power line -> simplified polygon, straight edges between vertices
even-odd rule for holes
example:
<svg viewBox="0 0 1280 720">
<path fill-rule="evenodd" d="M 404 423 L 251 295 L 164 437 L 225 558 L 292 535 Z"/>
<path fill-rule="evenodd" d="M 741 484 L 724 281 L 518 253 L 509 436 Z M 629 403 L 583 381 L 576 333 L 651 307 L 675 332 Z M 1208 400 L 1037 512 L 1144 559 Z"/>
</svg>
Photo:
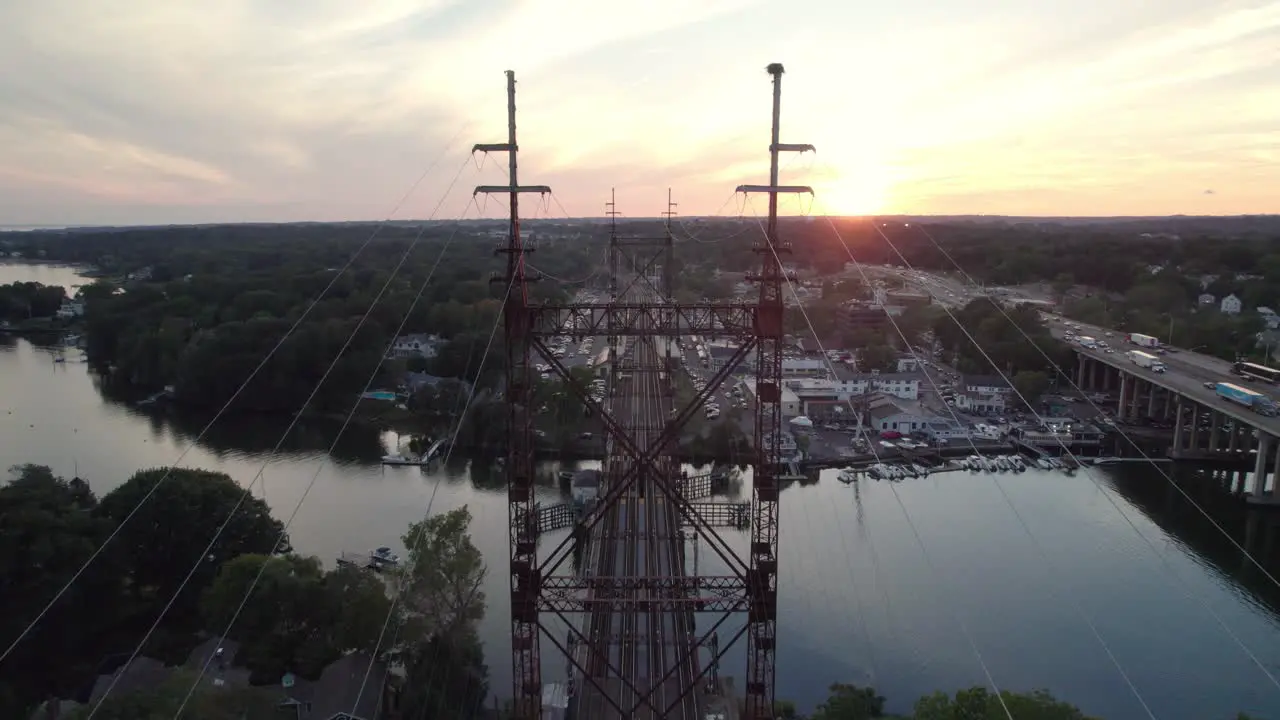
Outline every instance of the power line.
<svg viewBox="0 0 1280 720">
<path fill-rule="evenodd" d="M 1280 682 L 1261 660 L 1252 650 L 1226 622 L 1216 610 L 1202 597 L 1193 591 L 1186 582 L 1172 567 L 1165 556 L 1145 534 L 1141 532 L 1128 513 L 1124 512 L 1093 474 L 1083 463 L 1079 463 L 1084 470 L 1085 474 L 1095 486 L 1099 492 L 1125 521 L 1128 525 L 1143 541 L 1155 555 L 1166 572 L 1173 577 L 1188 595 L 1199 602 L 1228 636 L 1243 652 L 1277 689 L 1280 689 Z M 1208 515 L 1206 511 L 1175 482 L 1148 456 L 1133 441 L 1123 430 L 1118 428 L 1120 435 L 1138 450 L 1149 463 L 1201 513 L 1213 523 L 1215 527 L 1229 539 L 1249 560 L 1260 568 L 1262 567 L 1255 558 L 1250 555 L 1217 523 Z M 1030 338 L 1022 328 L 996 303 L 992 303 L 1001 311 L 1014 327 L 1044 356 L 1049 360 L 1051 364 L 1059 373 L 1065 377 L 1075 390 L 1085 396 L 1087 400 L 1096 411 L 1101 412 L 1100 408 L 1081 391 L 1070 378 L 1068 373 L 1064 373 L 1052 360 L 1044 350 Z M 1069 456 L 1075 457 L 1059 438 L 1058 442 Z M 1263 568 L 1263 573 L 1275 583 L 1275 579 Z M 1043 423 L 1044 419 L 1032 409 L 1038 420 Z M 957 269 L 967 277 L 967 273 L 957 264 Z M 1019 394 L 1020 399 L 1026 404 L 1026 399 Z M 881 232 L 882 237 L 888 242 L 887 236 Z M 900 259 L 902 254 L 898 252 Z"/>
<path fill-rule="evenodd" d="M 365 240 L 311 302 L 203 428 L 157 481 L 99 545 L 90 556 L 0 655 L 1 664 L 56 604 L 99 556 L 106 547 L 132 519 L 142 507 L 166 481 L 191 450 L 195 448 L 290 337 L 301 325 L 315 308 L 384 228 L 467 128 L 469 121 L 461 127 L 397 202 L 384 220 L 379 223 Z"/>
<path fill-rule="evenodd" d="M 231 511 L 210 540 L 203 552 L 196 560 L 171 597 L 137 645 L 126 662 L 125 667 L 132 663 L 199 568 L 204 563 L 223 532 L 229 525 L 243 503 L 250 495 L 257 480 L 301 419 L 303 413 L 318 393 L 323 384 L 341 360 L 379 301 L 390 287 L 425 231 L 425 225 L 407 248 L 397 264 L 326 369 L 268 455 L 257 475 L 245 488 Z M 86 719 L 92 720 L 124 673 L 117 673 Z M 451 189 L 468 162 L 463 162 L 449 188 Z M 273 550 L 279 547 L 278 543 Z"/>
<path fill-rule="evenodd" d="M 989 684 L 995 692 L 1000 704 L 1009 720 L 1014 720 L 1011 712 L 1007 706 L 993 675 L 967 625 L 954 608 L 948 605 L 951 614 L 960 629 Z M 935 585 L 942 587 L 939 573 L 915 525 L 891 482 L 890 487 L 908 523 L 929 568 Z M 802 304 L 789 276 L 784 274 L 789 287 L 796 298 L 800 311 L 814 336 L 820 352 L 828 365 L 829 372 L 835 378 L 836 372 Z M 867 443 L 877 462 L 882 462 L 872 442 Z M 759 218 L 752 205 L 753 214 L 759 224 Z M 856 412 L 851 399 L 849 405 L 851 410 Z M 780 265 L 781 260 L 777 258 Z"/>
<path fill-rule="evenodd" d="M 1079 617 L 1084 621 L 1128 688 L 1151 720 L 1155 720 L 1155 716 L 1142 695 L 1097 627 L 1069 586 L 1064 583 L 1068 597 Z M 996 475 L 990 474 L 993 483 L 1047 567 L 1056 567 L 1005 489 L 1002 483 Z M 869 278 L 828 215 L 824 214 L 840 242 L 862 277 L 864 284 L 870 285 Z M 901 338 L 905 346 L 911 347 L 910 341 L 892 315 L 886 314 L 895 330 Z M 953 421 L 959 425 L 963 425 L 953 407 L 947 406 Z M 929 373 L 923 373 L 936 394 L 940 390 Z M 965 434 L 975 454 L 981 454 L 971 435 Z M 1061 573 L 1052 570 L 1049 575 L 1062 577 Z M 896 501 L 902 502 L 895 489 L 894 493 Z M 970 338 L 977 347 L 976 339 Z M 954 321 L 959 325 L 959 320 L 953 317 Z M 912 532 L 917 532 L 913 523 Z"/>
<path fill-rule="evenodd" d="M 402 582 L 383 621 L 378 640 L 372 653 L 370 662 L 362 679 L 351 713 L 354 714 L 369 678 L 386 633 L 404 592 Z M 471 385 L 461 412 L 458 416 L 443 464 L 447 465 L 456 446 L 456 442 L 463 423 L 474 399 L 478 382 Z M 481 375 L 498 330 L 502 323 L 502 314 L 498 313 L 477 369 L 477 382 Z M 429 497 L 424 517 L 430 517 L 443 474 L 436 479 Z M 419 535 L 414 548 L 408 549 L 407 560 L 411 560 L 425 537 L 425 533 Z M 398 636 L 399 626 L 394 632 L 393 639 Z M 514 276 L 508 286 L 508 293 L 514 281 Z M 437 656 L 443 650 L 443 646 L 437 649 Z M 406 567 L 404 571 L 408 572 L 412 570 Z"/>
<path fill-rule="evenodd" d="M 458 231 L 456 227 L 447 239 L 406 311 L 381 356 L 382 360 L 375 366 L 364 386 L 344 419 L 323 459 L 318 462 L 316 469 L 282 528 L 276 543 L 277 548 L 288 536 L 288 531 L 317 481 L 326 463 L 336 449 L 355 415 L 365 394 L 372 387 L 385 360 L 390 354 L 441 263 L 451 246 Z M 264 560 L 218 640 L 219 647 L 225 641 L 265 573 L 270 562 Z M 214 658 L 212 654 L 206 660 L 174 715 L 175 720 L 179 717 L 202 680 Z M 392 279 L 396 275 L 416 243 L 421 239 L 427 227 L 423 225 L 406 253 L 392 273 Z M 432 220 L 461 175 L 464 164 L 448 187 L 428 220 Z M 469 212 L 474 203 L 474 197 L 464 210 L 461 219 Z M 360 329 L 358 325 L 352 336 Z"/>
</svg>

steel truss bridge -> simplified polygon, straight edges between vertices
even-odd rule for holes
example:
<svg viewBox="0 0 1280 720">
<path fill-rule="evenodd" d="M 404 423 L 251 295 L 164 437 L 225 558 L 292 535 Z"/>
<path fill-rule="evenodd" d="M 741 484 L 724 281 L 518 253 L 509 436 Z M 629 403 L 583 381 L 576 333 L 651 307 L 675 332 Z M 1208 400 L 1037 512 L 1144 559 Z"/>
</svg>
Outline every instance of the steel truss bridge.
<svg viewBox="0 0 1280 720">
<path fill-rule="evenodd" d="M 738 192 L 767 194 L 769 211 L 764 241 L 754 248 L 759 257 L 754 303 L 684 304 L 673 301 L 671 220 L 675 206 L 668 200 L 666 231 L 654 237 L 624 237 L 614 224 L 609 243 L 609 299 L 604 303 L 540 304 L 530 301 L 529 286 L 539 279 L 528 263 L 533 249 L 521 239 L 519 205 L 522 194 L 551 192 L 549 186 L 519 184 L 514 72 L 507 71 L 507 142 L 475 145 L 475 152 L 507 153 L 509 185 L 476 187 L 476 193 L 507 194 L 510 210 L 508 238 L 496 251 L 505 256 L 506 268 L 492 279 L 504 287 L 505 389 L 509 435 L 506 456 L 510 535 L 509 566 L 514 718 L 535 719 L 544 715 L 541 641 L 556 647 L 569 663 L 572 718 L 701 718 L 709 712 L 755 720 L 773 717 L 778 579 L 778 514 L 781 432 L 781 378 L 784 278 L 781 257 L 791 251 L 777 236 L 778 194 L 813 191 L 805 186 L 779 186 L 779 153 L 812 150 L 812 146 L 779 142 L 782 65 L 772 63 L 773 105 L 769 184 L 739 186 Z M 539 548 L 539 531 L 548 527 L 546 509 L 535 504 L 534 432 L 530 405 L 535 357 L 546 363 L 603 424 L 607 451 L 597 500 L 576 516 L 573 531 L 555 546 Z M 742 362 L 752 362 L 756 386 L 750 504 L 695 502 L 671 452 L 682 429 Z M 671 349 L 678 339 L 694 335 L 729 340 L 736 353 L 683 407 L 674 403 L 673 374 L 680 364 Z M 598 401 L 548 348 L 556 336 L 604 336 L 610 351 L 606 393 Z M 717 679 L 718 668 L 726 651 L 745 641 L 747 666 L 741 693 Z M 714 552 L 729 574 L 700 577 L 687 556 L 690 539 Z M 717 530 L 748 526 L 750 536 L 745 556 L 734 551 Z"/>
</svg>

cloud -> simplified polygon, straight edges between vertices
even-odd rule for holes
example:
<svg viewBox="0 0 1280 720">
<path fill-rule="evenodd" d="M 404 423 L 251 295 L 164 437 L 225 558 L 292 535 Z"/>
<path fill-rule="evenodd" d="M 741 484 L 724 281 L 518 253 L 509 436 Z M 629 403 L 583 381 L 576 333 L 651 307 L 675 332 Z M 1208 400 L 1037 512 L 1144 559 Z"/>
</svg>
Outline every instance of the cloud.
<svg viewBox="0 0 1280 720">
<path fill-rule="evenodd" d="M 580 0 L 388 0 L 230 0 L 198 6 L 161 0 L 120 0 L 107 6 L 65 0 L 0 4 L 0 65 L 21 70 L 0 75 L 0 193 L 25 200 L 0 206 L 0 222 L 89 222 L 128 211 L 145 220 L 378 218 L 462 129 L 461 137 L 404 212 L 426 214 L 462 162 L 465 145 L 505 138 L 504 69 L 518 70 L 522 179 L 554 184 L 560 204 L 573 214 L 597 214 L 609 187 L 618 186 L 636 215 L 656 214 L 673 186 L 684 213 L 713 212 L 737 183 L 761 183 L 767 171 L 769 92 L 765 63 L 785 60 L 784 141 L 816 143 L 819 162 L 795 161 L 788 182 L 814 184 L 834 211 L 938 203 L 976 202 L 984 213 L 1062 201 L 1078 211 L 1179 212 L 1184 197 L 1202 198 L 1210 185 L 1234 208 L 1277 209 L 1255 186 L 1280 184 L 1275 83 L 1280 62 L 1280 3 L 1113 0 L 1102 10 L 1056 0 L 1011 8 L 1002 0 L 907 0 L 891 9 L 829 0 L 798 9 L 758 0 L 656 1 L 631 5 Z M 493 166 L 461 183 L 505 181 Z M 443 211 L 460 213 L 465 193 Z"/>
</svg>

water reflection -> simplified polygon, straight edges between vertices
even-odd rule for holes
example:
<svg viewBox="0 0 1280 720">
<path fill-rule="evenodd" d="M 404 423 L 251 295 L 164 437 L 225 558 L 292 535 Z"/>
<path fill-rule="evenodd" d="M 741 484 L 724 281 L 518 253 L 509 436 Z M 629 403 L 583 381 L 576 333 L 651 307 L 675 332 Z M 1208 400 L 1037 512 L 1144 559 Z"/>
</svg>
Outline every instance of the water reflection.
<svg viewBox="0 0 1280 720">
<path fill-rule="evenodd" d="M 228 454 L 251 455 L 271 452 L 278 444 L 280 453 L 285 456 L 309 456 L 332 449 L 331 458 L 340 465 L 378 463 L 386 452 L 380 430 L 375 427 L 353 422 L 338 436 L 343 424 L 340 420 L 312 418 L 299 419 L 290 430 L 291 419 L 281 416 L 231 415 L 221 418 L 206 430 L 213 414 L 181 412 L 173 408 L 157 407 L 151 410 L 140 411 L 156 433 L 171 432 L 186 442 L 192 442 L 204 432 L 199 442 L 220 457 Z"/>
<path fill-rule="evenodd" d="M 1236 582 L 1249 600 L 1280 620 L 1280 588 L 1272 579 L 1280 576 L 1280 556 L 1277 552 L 1277 537 L 1280 533 L 1280 514 L 1272 510 L 1248 506 L 1225 491 L 1222 471 L 1200 467 L 1174 466 L 1170 474 L 1176 486 L 1150 466 L 1136 464 L 1125 472 L 1108 474 L 1109 483 L 1123 497 L 1153 520 L 1159 527 L 1180 542 L 1212 571 Z"/>
</svg>

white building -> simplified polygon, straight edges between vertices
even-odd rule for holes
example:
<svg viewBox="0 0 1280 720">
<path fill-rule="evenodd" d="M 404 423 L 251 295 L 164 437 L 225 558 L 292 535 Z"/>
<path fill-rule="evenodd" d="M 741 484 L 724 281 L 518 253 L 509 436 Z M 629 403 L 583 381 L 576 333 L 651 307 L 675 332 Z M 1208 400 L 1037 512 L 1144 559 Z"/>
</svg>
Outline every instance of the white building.
<svg viewBox="0 0 1280 720">
<path fill-rule="evenodd" d="M 1259 306 L 1256 310 L 1261 317 L 1266 327 L 1271 330 L 1280 329 L 1280 318 L 1271 308 L 1264 306 Z"/>
<path fill-rule="evenodd" d="M 784 385 L 780 391 L 781 405 L 781 411 L 784 417 L 797 417 L 805 414 L 803 405 L 796 393 Z"/>
<path fill-rule="evenodd" d="M 1240 313 L 1242 309 L 1242 304 L 1239 298 L 1232 293 L 1221 299 L 1220 306 L 1220 313 L 1234 315 Z"/>
<path fill-rule="evenodd" d="M 76 300 L 64 300 L 61 306 L 56 312 L 56 316 L 61 319 L 68 319 L 82 316 L 85 310 L 83 302 Z"/>
<path fill-rule="evenodd" d="M 795 393 L 802 402 L 809 400 L 821 400 L 846 403 L 855 397 L 877 392 L 883 393 L 905 400 L 914 401 L 919 398 L 920 377 L 914 374 L 902 373 L 881 373 L 877 374 L 848 374 L 836 380 L 795 378 L 784 380 L 784 384 Z"/>
<path fill-rule="evenodd" d="M 825 360 L 813 358 L 784 358 L 782 362 L 782 374 L 784 378 L 795 377 L 825 377 L 828 373 L 828 365 Z"/>
<path fill-rule="evenodd" d="M 975 376 L 964 376 L 964 385 L 966 393 L 977 395 L 1003 395 L 1012 393 L 1012 389 L 1004 379 L 998 376 Z"/>
<path fill-rule="evenodd" d="M 955 395 L 956 408 L 965 412 L 979 414 L 997 414 L 1005 412 L 1009 398 L 1006 393 L 983 393 L 966 391 Z"/>
<path fill-rule="evenodd" d="M 426 359 L 435 357 L 443 340 L 436 336 L 424 334 L 411 334 L 398 337 L 393 345 L 391 353 L 392 357 L 401 358 L 420 357 Z"/>
<path fill-rule="evenodd" d="M 885 399 L 877 402 L 873 402 L 867 413 L 867 424 L 875 431 L 895 431 L 903 434 L 907 434 L 923 430 L 927 424 L 935 419 L 910 412 Z"/>
<path fill-rule="evenodd" d="M 896 365 L 896 369 L 898 373 L 905 373 L 918 372 L 920 369 L 920 360 L 913 354 L 906 354 L 904 353 L 897 358 Z"/>
<path fill-rule="evenodd" d="M 969 438 L 969 431 L 965 426 L 950 419 L 936 418 L 928 420 L 922 430 L 934 442 L 947 440 Z"/>
</svg>

